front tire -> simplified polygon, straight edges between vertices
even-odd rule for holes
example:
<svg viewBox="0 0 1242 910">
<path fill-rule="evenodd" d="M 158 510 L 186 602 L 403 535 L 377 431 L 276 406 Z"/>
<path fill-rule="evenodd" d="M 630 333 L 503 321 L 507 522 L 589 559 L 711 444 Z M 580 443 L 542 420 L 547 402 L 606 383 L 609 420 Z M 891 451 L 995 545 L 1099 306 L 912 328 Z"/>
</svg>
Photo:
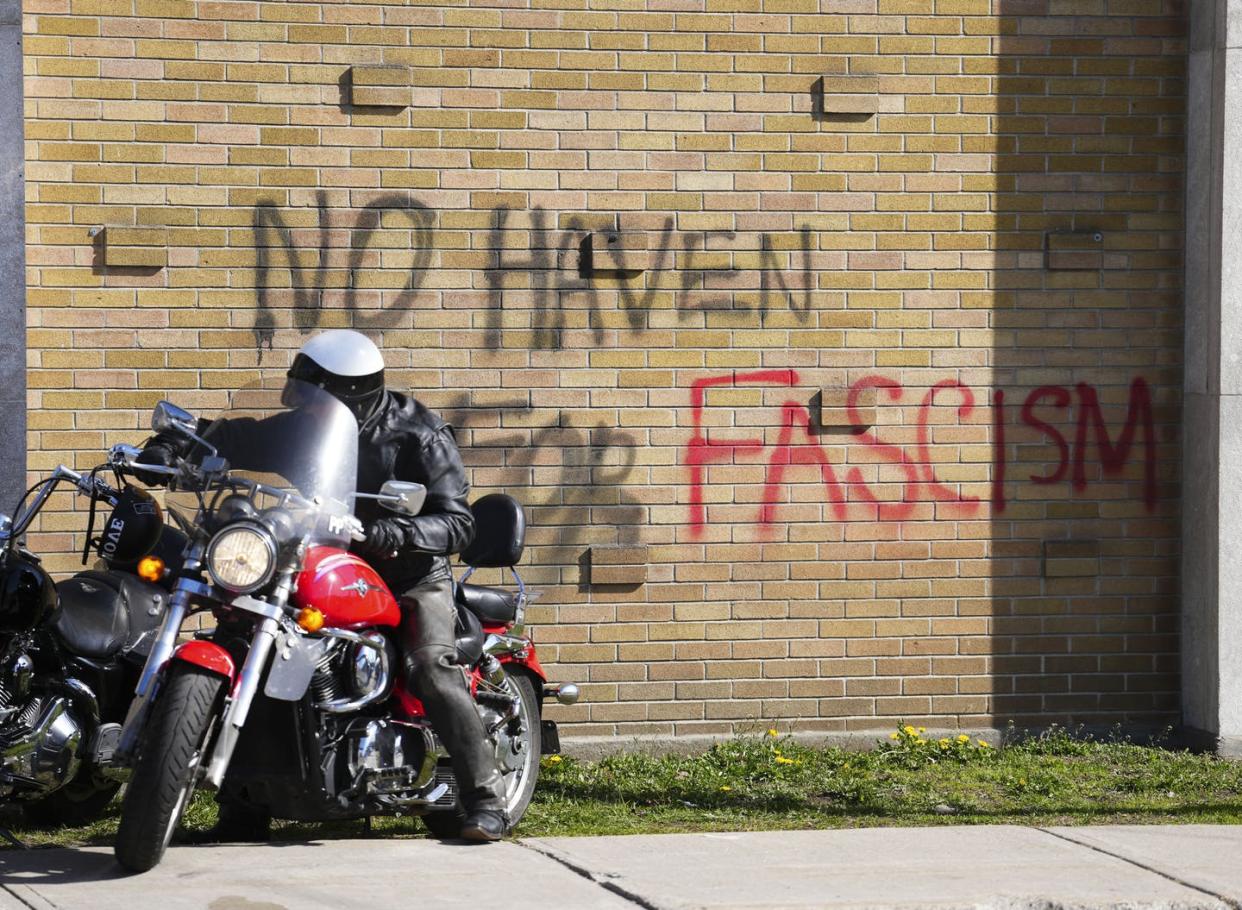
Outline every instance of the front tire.
<svg viewBox="0 0 1242 910">
<path fill-rule="evenodd" d="M 120 865 L 133 872 L 145 872 L 159 863 L 195 787 L 198 767 L 204 752 L 208 735 L 227 681 L 221 676 L 191 664 L 174 663 L 170 668 L 148 723 L 140 753 L 122 805 L 121 819 L 115 845 L 115 854 Z"/>
</svg>

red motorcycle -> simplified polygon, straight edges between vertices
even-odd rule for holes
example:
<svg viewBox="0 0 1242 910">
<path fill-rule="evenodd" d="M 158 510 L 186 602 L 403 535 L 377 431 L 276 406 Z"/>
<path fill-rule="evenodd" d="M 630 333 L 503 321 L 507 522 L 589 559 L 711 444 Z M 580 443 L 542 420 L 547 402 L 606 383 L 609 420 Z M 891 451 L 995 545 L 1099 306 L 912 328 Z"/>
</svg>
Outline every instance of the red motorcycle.
<svg viewBox="0 0 1242 910">
<path fill-rule="evenodd" d="M 420 815 L 433 834 L 453 837 L 463 818 L 451 764 L 416 695 L 406 690 L 396 635 L 401 616 L 396 600 L 373 568 L 345 548 L 362 533 L 352 507 L 357 466 L 357 423 L 346 407 L 318 388 L 291 380 L 279 389 L 249 388 L 235 394 L 232 408 L 197 437 L 195 419 L 164 401 L 157 407 L 152 428 L 194 440 L 189 456 L 162 472 L 170 475 L 166 508 L 190 538 L 164 621 L 138 686 L 118 749 L 133 765 L 114 851 L 125 868 L 142 872 L 159 863 L 196 785 L 221 788 L 230 800 L 280 818 L 310 821 L 386 815 Z M 573 704 L 577 687 L 548 685 L 522 621 L 531 598 L 513 567 L 522 554 L 525 525 L 521 506 L 508 496 L 492 495 L 475 502 L 476 540 L 462 557 L 469 568 L 456 590 L 459 621 L 458 656 L 506 781 L 506 810 L 515 825 L 533 797 L 541 754 L 559 750 L 556 724 L 539 719 L 546 696 Z M 389 481 L 374 498 L 393 511 L 417 515 L 427 492 L 420 484 Z M 466 584 L 466 576 L 483 566 L 510 570 L 517 591 Z M 211 611 L 217 624 L 188 642 L 176 644 L 183 620 L 195 611 Z"/>
</svg>

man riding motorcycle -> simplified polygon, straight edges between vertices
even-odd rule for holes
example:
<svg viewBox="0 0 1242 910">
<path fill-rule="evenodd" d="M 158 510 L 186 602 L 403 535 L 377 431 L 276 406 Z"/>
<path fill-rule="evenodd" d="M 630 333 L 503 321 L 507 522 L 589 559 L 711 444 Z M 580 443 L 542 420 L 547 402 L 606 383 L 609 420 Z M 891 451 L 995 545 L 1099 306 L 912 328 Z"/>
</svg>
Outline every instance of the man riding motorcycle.
<svg viewBox="0 0 1242 910">
<path fill-rule="evenodd" d="M 400 593 L 404 657 L 411 690 L 419 694 L 431 722 L 451 756 L 465 814 L 460 836 L 469 840 L 494 841 L 505 835 L 508 822 L 503 810 L 501 774 L 468 690 L 465 673 L 455 661 L 455 612 L 448 556 L 464 549 L 474 536 L 473 517 L 467 502 L 469 486 L 451 426 L 410 396 L 385 389 L 383 356 L 368 338 L 352 330 L 329 330 L 309 339 L 297 354 L 287 376 L 322 388 L 349 407 L 359 424 L 358 492 L 374 494 L 390 479 L 418 482 L 427 488 L 426 503 L 417 517 L 382 513 L 375 499 L 358 499 L 355 512 L 366 528 L 366 539 L 352 548 L 372 564 L 392 591 Z M 265 835 L 270 819 L 256 817 L 222 799 L 220 819 L 211 839 L 251 839 Z M 245 460 L 247 427 L 242 422 L 213 430 L 213 440 L 230 462 Z M 147 442 L 140 463 L 170 465 L 187 445 L 177 438 L 157 436 Z"/>
</svg>

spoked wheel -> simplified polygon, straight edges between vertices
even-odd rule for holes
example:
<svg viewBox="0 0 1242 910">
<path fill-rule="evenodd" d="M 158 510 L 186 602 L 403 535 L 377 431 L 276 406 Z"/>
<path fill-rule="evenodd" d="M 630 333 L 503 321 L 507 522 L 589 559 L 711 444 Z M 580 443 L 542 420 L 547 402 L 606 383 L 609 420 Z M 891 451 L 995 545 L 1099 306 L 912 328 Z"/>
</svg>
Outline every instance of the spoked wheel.
<svg viewBox="0 0 1242 910">
<path fill-rule="evenodd" d="M 527 809 L 533 796 L 538 776 L 541 747 L 541 727 L 538 703 L 533 682 L 522 673 L 505 676 L 503 687 L 507 693 L 518 697 L 521 729 L 517 736 L 510 735 L 503 725 L 495 734 L 497 763 L 504 777 L 504 795 L 505 807 L 511 828 L 515 827 Z M 439 838 L 454 838 L 460 835 L 464 814 L 460 805 L 455 812 L 432 812 L 422 817 L 423 823 L 433 835 Z"/>
<path fill-rule="evenodd" d="M 145 872 L 160 862 L 197 783 L 197 772 L 205 750 L 209 733 L 226 681 L 223 677 L 190 664 L 176 663 L 171 667 L 152 712 L 135 769 L 126 791 L 115 847 L 116 858 L 123 867 L 135 872 Z"/>
</svg>

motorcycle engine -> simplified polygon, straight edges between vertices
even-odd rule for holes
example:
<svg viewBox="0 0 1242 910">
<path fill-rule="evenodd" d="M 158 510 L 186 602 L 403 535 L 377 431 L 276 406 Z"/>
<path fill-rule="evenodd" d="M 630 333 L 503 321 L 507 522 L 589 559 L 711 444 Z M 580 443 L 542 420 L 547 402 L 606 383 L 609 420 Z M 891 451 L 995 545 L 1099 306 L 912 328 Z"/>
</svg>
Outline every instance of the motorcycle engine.
<svg viewBox="0 0 1242 910">
<path fill-rule="evenodd" d="M 434 774 L 437 755 L 430 727 L 385 719 L 359 718 L 351 722 L 340 746 L 344 753 L 344 771 L 347 778 L 346 787 L 355 790 L 362 789 L 383 802 L 399 802 L 403 796 L 425 786 Z"/>
<path fill-rule="evenodd" d="M 20 798 L 38 798 L 68 782 L 77 772 L 80 762 L 78 755 L 83 729 L 69 711 L 69 700 L 61 696 L 34 696 L 9 715 L 0 727 L 0 796 L 14 795 Z"/>
</svg>

